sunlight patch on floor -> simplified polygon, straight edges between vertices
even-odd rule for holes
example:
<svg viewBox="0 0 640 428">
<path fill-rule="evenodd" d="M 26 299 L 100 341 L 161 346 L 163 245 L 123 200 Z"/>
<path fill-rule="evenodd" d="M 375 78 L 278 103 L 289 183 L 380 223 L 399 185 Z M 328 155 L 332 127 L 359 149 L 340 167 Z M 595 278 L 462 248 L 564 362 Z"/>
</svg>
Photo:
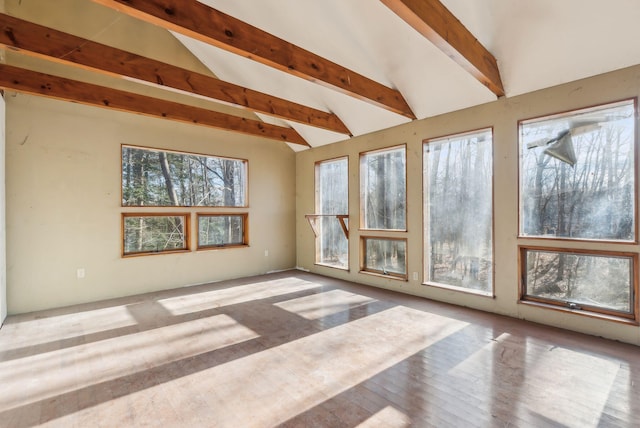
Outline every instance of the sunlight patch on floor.
<svg viewBox="0 0 640 428">
<path fill-rule="evenodd" d="M 325 292 L 297 298 L 274 304 L 275 306 L 310 320 L 315 320 L 363 305 L 375 302 L 376 300 L 368 297 L 337 289 Z"/>
<path fill-rule="evenodd" d="M 619 367 L 615 362 L 560 347 L 549 347 L 547 343 L 519 338 L 503 333 L 450 370 L 454 382 L 477 386 L 478 389 L 467 389 L 468 394 L 481 394 L 492 397 L 486 404 L 494 406 L 511 406 L 511 402 L 520 403 L 517 413 L 522 420 L 532 424 L 541 423 L 552 423 L 564 426 L 597 426 L 609 396 L 609 392 L 616 378 Z M 579 417 L 565 411 L 567 399 L 583 407 Z M 518 396 L 527 397 L 527 400 L 517 400 Z M 580 403 L 590 403 L 587 407 Z"/>
<path fill-rule="evenodd" d="M 387 406 L 373 415 L 365 421 L 357 426 L 357 428 L 376 428 L 380 427 L 391 428 L 403 428 L 411 425 L 411 419 L 405 414 L 399 410 L 391 406 Z"/>
<path fill-rule="evenodd" d="M 68 339 L 83 335 L 88 335 L 115 329 L 133 326 L 137 324 L 136 320 L 128 311 L 125 306 L 114 306 L 78 312 L 74 312 L 70 315 L 64 314 L 29 320 L 24 320 L 24 316 L 16 316 L 16 322 L 12 320 L 2 327 L 5 332 L 16 330 L 14 333 L 0 335 L 0 350 L 4 351 Z"/>
<path fill-rule="evenodd" d="M 292 293 L 319 288 L 318 284 L 292 277 L 269 281 L 260 282 L 209 291 L 162 299 L 158 301 L 173 315 L 182 315 L 195 312 L 208 310 L 263 299 L 274 297 L 279 295 Z"/>
<path fill-rule="evenodd" d="M 196 374 L 177 379 L 174 383 L 176 387 L 194 392 L 212 402 L 223 403 L 227 414 L 245 415 L 244 426 L 271 426 L 282 423 L 351 388 L 466 326 L 464 322 L 403 307 L 395 307 L 390 309 L 254 354 L 227 363 Z M 214 421 L 222 426 L 233 425 L 228 421 Z M 250 412 L 245 407 L 247 402 L 255 403 Z M 189 401 L 188 396 L 176 396 L 178 400 Z M 216 379 L 214 383 L 200 379 Z"/>
<path fill-rule="evenodd" d="M 526 411 L 541 415 L 557 423 L 568 426 L 595 427 L 599 425 L 600 417 L 609 397 L 609 393 L 616 377 L 619 365 L 612 361 L 563 348 L 553 348 L 542 355 L 534 369 L 528 369 L 524 389 L 525 396 L 530 398 L 519 411 Z M 571 401 L 579 405 L 583 403 L 590 403 L 582 406 L 582 412 L 578 418 L 575 414 L 568 414 L 565 410 L 567 396 L 571 397 Z"/>
<path fill-rule="evenodd" d="M 19 359 L 0 362 L 0 384 L 6 393 L 0 394 L 0 411 L 6 410 L 86 387 L 147 370 L 151 368 L 215 350 L 259 337 L 257 333 L 238 323 L 229 316 L 221 314 L 214 316 L 176 324 L 96 342 L 39 354 Z"/>
</svg>

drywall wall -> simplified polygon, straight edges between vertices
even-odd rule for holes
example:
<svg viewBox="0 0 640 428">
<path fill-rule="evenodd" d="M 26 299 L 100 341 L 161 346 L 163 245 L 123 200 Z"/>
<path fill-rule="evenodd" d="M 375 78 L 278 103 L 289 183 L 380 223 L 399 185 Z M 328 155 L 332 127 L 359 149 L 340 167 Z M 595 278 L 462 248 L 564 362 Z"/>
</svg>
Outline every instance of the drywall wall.
<svg viewBox="0 0 640 428">
<path fill-rule="evenodd" d="M 6 212 L 5 197 L 6 193 L 5 188 L 5 172 L 6 168 L 5 155 L 5 138 L 6 132 L 5 127 L 6 117 L 5 113 L 6 109 L 5 105 L 4 94 L 0 93 L 0 326 L 7 316 L 6 285 Z"/>
<path fill-rule="evenodd" d="M 20 94 L 7 93 L 6 155 L 7 171 L 7 299 L 9 314 L 13 314 L 206 282 L 252 275 L 295 267 L 295 154 L 284 143 L 201 127 Z M 125 258 L 121 257 L 121 212 L 136 210 L 121 207 L 121 144 L 142 146 L 248 159 L 249 168 L 249 247 Z M 85 278 L 77 278 L 77 269 L 85 269 Z M 166 211 L 199 211 L 174 208 Z"/>
<path fill-rule="evenodd" d="M 339 143 L 297 153 L 296 199 L 297 249 L 297 263 L 300 268 L 326 275 L 448 302 L 552 325 L 640 345 L 640 327 L 596 319 L 568 313 L 518 304 L 518 178 L 518 120 L 546 115 L 638 96 L 640 92 L 640 65 L 630 68 L 512 98 L 504 99 L 476 107 L 414 122 Z M 494 229 L 495 298 L 474 295 L 452 290 L 423 285 L 422 140 L 488 127 L 493 127 L 494 155 Z M 358 230 L 359 206 L 359 152 L 393 146 L 399 144 L 407 144 L 407 216 L 408 232 L 395 235 L 408 238 L 407 251 L 409 282 L 401 281 L 359 273 L 359 240 L 362 232 Z M 314 162 L 342 156 L 349 156 L 350 270 L 346 271 L 315 265 L 314 236 L 303 214 L 314 213 Z M 638 245 L 611 244 L 603 247 L 610 250 L 639 252 Z M 544 246 L 544 241 L 528 240 L 528 244 Z M 580 247 L 580 242 L 567 242 L 567 247 Z"/>
</svg>

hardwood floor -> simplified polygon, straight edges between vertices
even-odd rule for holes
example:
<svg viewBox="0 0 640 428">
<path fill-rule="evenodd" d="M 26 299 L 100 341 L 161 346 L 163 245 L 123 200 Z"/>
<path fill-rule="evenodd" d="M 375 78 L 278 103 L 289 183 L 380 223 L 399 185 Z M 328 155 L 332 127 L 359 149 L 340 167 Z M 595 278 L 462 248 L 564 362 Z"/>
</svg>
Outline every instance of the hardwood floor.
<svg viewBox="0 0 640 428">
<path fill-rule="evenodd" d="M 131 297 L 8 318 L 0 331 L 0 426 L 121 427 L 135 426 L 190 427 L 408 427 L 640 427 L 640 348 L 601 339 L 292 270 L 264 276 Z"/>
</svg>

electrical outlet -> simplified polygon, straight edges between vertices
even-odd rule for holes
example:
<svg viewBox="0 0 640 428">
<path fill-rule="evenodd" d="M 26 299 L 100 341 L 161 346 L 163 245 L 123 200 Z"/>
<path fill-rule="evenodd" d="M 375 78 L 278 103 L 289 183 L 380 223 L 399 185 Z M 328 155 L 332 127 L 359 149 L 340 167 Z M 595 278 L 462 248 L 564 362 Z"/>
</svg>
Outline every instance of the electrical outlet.
<svg viewBox="0 0 640 428">
<path fill-rule="evenodd" d="M 267 257 L 269 256 L 269 250 L 265 250 L 264 252 L 264 256 Z"/>
<path fill-rule="evenodd" d="M 416 281 L 419 279 L 418 272 L 413 272 L 413 280 Z"/>
<path fill-rule="evenodd" d="M 85 269 L 83 268 L 78 268 L 77 271 L 77 278 L 79 279 L 83 279 L 85 276 Z"/>
</svg>

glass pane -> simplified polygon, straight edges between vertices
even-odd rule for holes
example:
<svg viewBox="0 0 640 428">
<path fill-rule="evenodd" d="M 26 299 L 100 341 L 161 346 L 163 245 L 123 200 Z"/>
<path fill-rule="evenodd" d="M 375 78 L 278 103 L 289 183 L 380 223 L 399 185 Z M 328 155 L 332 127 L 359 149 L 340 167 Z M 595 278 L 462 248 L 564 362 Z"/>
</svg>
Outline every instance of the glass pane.
<svg viewBox="0 0 640 428">
<path fill-rule="evenodd" d="M 122 146 L 122 206 L 246 206 L 246 186 L 247 162 L 242 160 L 196 155 Z"/>
<path fill-rule="evenodd" d="M 370 153 L 362 155 L 360 163 L 361 185 L 361 208 L 363 212 L 363 229 L 381 229 L 406 230 L 406 159 L 404 146 L 387 150 Z"/>
<path fill-rule="evenodd" d="M 215 216 L 198 216 L 198 243 L 199 247 L 212 246 L 237 245 L 241 245 L 245 244 L 244 239 L 244 220 L 243 216 L 237 215 L 219 215 Z"/>
<path fill-rule="evenodd" d="M 521 235 L 526 236 L 540 236 L 631 241 L 635 239 L 635 207 L 634 203 L 635 187 L 635 136 L 634 103 L 630 101 L 522 123 L 520 129 L 521 161 L 520 170 L 521 202 Z"/>
<path fill-rule="evenodd" d="M 491 130 L 433 141 L 424 145 L 425 237 L 426 250 L 425 255 L 425 277 L 427 281 L 489 293 L 492 289 L 492 140 Z"/>
<path fill-rule="evenodd" d="M 379 239 L 365 238 L 365 270 L 370 270 L 377 271 L 384 274 L 391 273 L 406 275 L 406 241 L 402 240 Z"/>
<path fill-rule="evenodd" d="M 348 158 L 322 162 L 317 165 L 317 197 L 316 214 L 348 214 Z"/>
<path fill-rule="evenodd" d="M 316 213 L 324 215 L 348 214 L 348 158 L 319 162 L 316 167 Z M 318 236 L 316 240 L 316 263 L 344 269 L 348 269 L 348 240 L 343 231 L 337 217 L 331 216 L 317 218 Z"/>
<path fill-rule="evenodd" d="M 175 250 L 180 249 L 186 249 L 187 246 L 184 232 L 185 216 L 128 216 L 124 218 L 124 253 L 127 254 L 145 252 L 158 252 Z"/>
<path fill-rule="evenodd" d="M 336 217 L 319 217 L 319 227 L 321 232 L 318 237 L 317 248 L 317 262 L 319 263 L 341 268 L 348 268 L 348 241 Z"/>
<path fill-rule="evenodd" d="M 526 295 L 564 302 L 570 302 L 609 309 L 628 313 L 632 313 L 632 270 L 633 262 L 631 257 L 589 255 L 558 252 L 526 250 Z"/>
</svg>

